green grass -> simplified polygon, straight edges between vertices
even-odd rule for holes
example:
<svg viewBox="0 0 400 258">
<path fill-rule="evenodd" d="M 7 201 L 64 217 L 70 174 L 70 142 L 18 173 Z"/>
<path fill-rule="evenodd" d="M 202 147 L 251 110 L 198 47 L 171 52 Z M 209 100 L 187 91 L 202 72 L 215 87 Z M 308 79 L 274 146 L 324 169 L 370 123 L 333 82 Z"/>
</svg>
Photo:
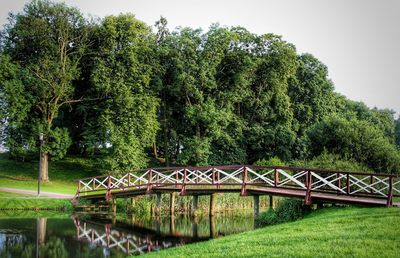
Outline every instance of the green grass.
<svg viewBox="0 0 400 258">
<path fill-rule="evenodd" d="M 66 157 L 65 159 L 58 161 L 49 161 L 49 174 L 50 182 L 46 183 L 41 183 L 41 191 L 70 194 L 74 194 L 77 188 L 76 179 L 98 175 L 102 172 L 96 169 L 93 161 L 89 159 L 73 157 Z M 7 153 L 2 153 L 0 156 L 0 187 L 4 187 L 31 190 L 37 190 L 38 161 L 33 161 L 25 162 L 10 160 Z"/>
<path fill-rule="evenodd" d="M 21 210 L 25 210 L 30 209 L 28 210 L 41 209 L 52 209 L 57 210 L 61 209 L 70 210 L 72 209 L 72 205 L 69 199 L 61 199 L 41 197 L 35 197 L 24 195 L 9 193 L 0 192 L 0 210 L 15 210 L 13 209 Z"/>
<path fill-rule="evenodd" d="M 33 196 L 31 195 L 27 195 L 14 193 L 6 192 L 0 192 L 0 202 L 5 201 L 2 199 L 15 198 L 29 198 Z"/>
<path fill-rule="evenodd" d="M 63 211 L 45 210 L 31 211 L 33 210 L 0 210 L 0 219 L 3 219 L 3 221 L 7 221 L 5 219 L 27 218 L 39 218 L 43 217 L 48 218 L 69 218 L 71 215 L 71 213 Z"/>
<path fill-rule="evenodd" d="M 307 216 L 303 220 L 267 227 L 252 231 L 208 241 L 165 250 L 145 255 L 145 257 L 261 257 L 399 257 L 400 243 L 400 208 L 327 208 L 315 212 Z"/>
</svg>

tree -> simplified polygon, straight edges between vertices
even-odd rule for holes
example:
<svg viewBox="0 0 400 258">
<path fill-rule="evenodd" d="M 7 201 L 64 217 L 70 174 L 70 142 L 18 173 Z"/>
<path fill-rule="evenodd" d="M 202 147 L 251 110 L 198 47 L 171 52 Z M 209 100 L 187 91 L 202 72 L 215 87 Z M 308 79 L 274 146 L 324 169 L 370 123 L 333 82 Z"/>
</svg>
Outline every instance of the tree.
<svg viewBox="0 0 400 258">
<path fill-rule="evenodd" d="M 39 133 L 44 133 L 44 142 L 40 159 L 42 164 L 41 169 L 41 179 L 48 181 L 48 160 L 50 155 L 54 158 L 60 158 L 64 156 L 70 143 L 68 132 L 64 127 L 54 127 L 54 122 L 57 118 L 62 107 L 81 101 L 81 98 L 74 98 L 74 88 L 73 81 L 79 77 L 79 63 L 88 45 L 86 30 L 86 21 L 78 10 L 59 3 L 54 3 L 46 1 L 32 1 L 26 5 L 23 12 L 9 17 L 10 22 L 3 31 L 2 44 L 2 85 L 3 99 L 7 106 L 7 145 L 10 149 L 11 154 L 19 155 L 18 150 L 29 151 L 37 151 Z"/>
<path fill-rule="evenodd" d="M 334 87 L 332 81 L 329 80 L 328 75 L 328 68 L 316 58 L 310 54 L 304 54 L 297 57 L 298 61 L 298 65 L 295 76 L 290 78 L 288 92 L 292 104 L 293 114 L 293 128 L 296 132 L 297 136 L 295 145 L 292 152 L 296 158 L 304 158 L 307 154 L 307 150 L 305 133 L 309 127 L 320 121 L 325 117 L 332 114 L 335 110 L 333 99 L 333 91 Z"/>
<path fill-rule="evenodd" d="M 395 132 L 396 144 L 399 150 L 400 148 L 400 115 L 395 122 Z"/>
<path fill-rule="evenodd" d="M 248 50 L 255 54 L 256 64 L 251 84 L 252 94 L 245 102 L 243 110 L 243 115 L 247 123 L 247 128 L 245 136 L 247 140 L 247 151 L 250 162 L 254 162 L 263 158 L 276 156 L 284 160 L 289 160 L 291 157 L 291 149 L 295 139 L 295 134 L 292 128 L 293 113 L 288 92 L 288 82 L 289 78 L 293 77 L 297 67 L 297 58 L 294 46 L 285 42 L 278 36 L 271 34 L 266 34 L 258 37 L 248 44 L 241 44 L 237 47 L 250 46 Z"/>
<path fill-rule="evenodd" d="M 312 127 L 308 132 L 308 136 L 310 140 L 310 150 L 312 157 L 318 156 L 326 150 L 330 153 L 340 155 L 341 158 L 350 160 L 353 159 L 371 168 L 377 172 L 383 172 L 398 173 L 400 170 L 400 153 L 392 143 L 385 137 L 384 133 L 372 125 L 365 121 L 354 119 L 348 119 L 336 116 L 326 118 Z"/>
<path fill-rule="evenodd" d="M 83 104 L 81 108 L 92 115 L 86 118 L 83 130 L 83 144 L 93 153 L 100 152 L 105 155 L 103 163 L 107 169 L 115 172 L 128 170 L 145 166 L 147 162 L 147 156 L 145 149 L 153 144 L 159 127 L 157 119 L 157 112 L 160 100 L 155 96 L 151 87 L 154 53 L 154 37 L 149 27 L 139 20 L 135 19 L 133 15 L 110 16 L 106 17 L 96 33 L 96 45 L 93 49 L 94 53 L 90 76 L 90 84 L 92 88 L 91 95 L 99 99 L 90 105 Z"/>
</svg>

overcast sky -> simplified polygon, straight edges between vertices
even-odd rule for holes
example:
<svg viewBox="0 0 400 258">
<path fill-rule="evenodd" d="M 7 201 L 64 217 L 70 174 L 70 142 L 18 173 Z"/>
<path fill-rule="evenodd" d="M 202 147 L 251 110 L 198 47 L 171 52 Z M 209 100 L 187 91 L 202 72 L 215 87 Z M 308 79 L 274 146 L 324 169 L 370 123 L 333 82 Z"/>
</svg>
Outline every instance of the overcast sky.
<svg viewBox="0 0 400 258">
<path fill-rule="evenodd" d="M 336 91 L 354 100 L 365 102 L 369 107 L 390 108 L 400 113 L 400 10 L 400 0 L 244 0 L 232 0 L 228 1 L 216 0 L 65 0 L 67 4 L 78 7 L 83 13 L 101 17 L 106 15 L 124 13 L 129 12 L 135 14 L 137 18 L 151 25 L 162 15 L 168 19 L 170 30 L 178 26 L 207 29 L 211 24 L 217 22 L 221 25 L 230 26 L 240 25 L 257 34 L 271 33 L 282 35 L 285 40 L 292 43 L 296 46 L 299 53 L 307 52 L 312 54 L 328 66 L 330 77 L 335 84 Z M 16 12 L 21 11 L 27 0 L 0 0 L 0 24 L 5 24 L 9 11 Z"/>
</svg>

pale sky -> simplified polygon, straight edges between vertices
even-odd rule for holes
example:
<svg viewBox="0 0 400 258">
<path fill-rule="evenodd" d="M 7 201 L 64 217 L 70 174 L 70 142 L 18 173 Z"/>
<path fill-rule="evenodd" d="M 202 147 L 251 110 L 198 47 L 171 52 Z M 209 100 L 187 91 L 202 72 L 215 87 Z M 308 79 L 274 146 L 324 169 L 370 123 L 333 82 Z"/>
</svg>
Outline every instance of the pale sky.
<svg viewBox="0 0 400 258">
<path fill-rule="evenodd" d="M 395 110 L 400 115 L 400 85 L 399 81 L 400 69 L 400 0 L 244 0 L 134 0 L 65 0 L 66 4 L 78 7 L 83 13 L 101 17 L 112 14 L 127 13 L 133 13 L 139 19 L 152 26 L 161 15 L 167 18 L 171 30 L 178 26 L 207 29 L 212 23 L 218 22 L 223 26 L 233 26 L 240 25 L 257 34 L 270 33 L 282 35 L 283 39 L 295 45 L 299 53 L 307 52 L 312 54 L 328 66 L 330 77 L 335 84 L 335 90 L 353 100 L 365 102 L 369 107 L 388 108 Z M 0 0 L 0 25 L 5 24 L 8 13 L 21 11 L 27 0 Z"/>
</svg>

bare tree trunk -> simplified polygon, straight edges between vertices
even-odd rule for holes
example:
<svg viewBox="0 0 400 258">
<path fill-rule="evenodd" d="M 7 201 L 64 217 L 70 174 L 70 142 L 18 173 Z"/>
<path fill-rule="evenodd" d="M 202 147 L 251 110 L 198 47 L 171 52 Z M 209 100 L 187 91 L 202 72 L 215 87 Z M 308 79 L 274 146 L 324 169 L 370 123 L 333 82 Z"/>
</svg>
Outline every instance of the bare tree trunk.
<svg viewBox="0 0 400 258">
<path fill-rule="evenodd" d="M 42 154 L 41 152 L 40 159 L 41 165 L 40 167 L 41 181 L 49 181 L 48 170 L 48 158 L 49 154 L 47 152 L 43 152 Z"/>
</svg>

